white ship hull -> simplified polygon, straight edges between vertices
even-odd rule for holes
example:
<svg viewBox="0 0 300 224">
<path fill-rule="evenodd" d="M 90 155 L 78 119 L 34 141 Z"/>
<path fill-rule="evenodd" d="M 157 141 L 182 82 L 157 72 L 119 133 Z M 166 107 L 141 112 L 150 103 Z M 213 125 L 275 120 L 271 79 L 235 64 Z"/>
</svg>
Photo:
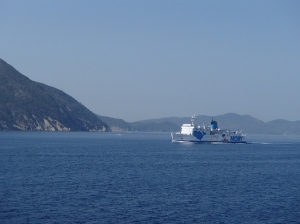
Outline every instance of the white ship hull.
<svg viewBox="0 0 300 224">
<path fill-rule="evenodd" d="M 210 135 L 210 133 L 206 133 L 202 138 L 191 134 L 191 135 L 184 134 L 178 133 L 171 133 L 172 138 L 172 142 L 201 142 L 212 143 L 216 142 L 229 143 L 246 143 L 246 136 L 242 134 L 225 134 L 225 136 L 223 137 L 224 134 L 216 134 Z"/>
<path fill-rule="evenodd" d="M 195 142 L 212 143 L 216 142 L 225 143 L 246 143 L 246 135 L 242 134 L 241 132 L 226 130 L 219 129 L 218 126 L 217 122 L 212 119 L 210 127 L 206 126 L 200 127 L 199 125 L 198 127 L 194 125 L 195 116 L 193 116 L 191 122 L 191 124 L 183 124 L 180 132 L 172 133 L 171 134 L 172 138 L 172 142 Z"/>
</svg>

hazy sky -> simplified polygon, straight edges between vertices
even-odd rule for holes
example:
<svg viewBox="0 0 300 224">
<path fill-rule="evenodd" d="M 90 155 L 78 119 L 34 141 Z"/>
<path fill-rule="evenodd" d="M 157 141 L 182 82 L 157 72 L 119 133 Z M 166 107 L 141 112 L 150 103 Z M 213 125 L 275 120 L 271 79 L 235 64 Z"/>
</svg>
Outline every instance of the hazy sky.
<svg viewBox="0 0 300 224">
<path fill-rule="evenodd" d="M 134 1 L 126 0 L 119 1 L 107 0 L 29 0 L 0 0 L 0 57 L 32 80 L 44 83 L 62 90 L 76 99 L 92 111 L 100 115 L 121 118 L 128 121 L 174 116 L 182 117 L 194 114 L 215 116 L 230 112 L 234 112 L 242 115 L 248 114 L 264 121 L 268 121 L 279 118 L 294 121 L 300 119 L 300 1 L 296 0 L 269 1 L 257 0 L 245 1 L 179 0 L 138 0 Z"/>
</svg>

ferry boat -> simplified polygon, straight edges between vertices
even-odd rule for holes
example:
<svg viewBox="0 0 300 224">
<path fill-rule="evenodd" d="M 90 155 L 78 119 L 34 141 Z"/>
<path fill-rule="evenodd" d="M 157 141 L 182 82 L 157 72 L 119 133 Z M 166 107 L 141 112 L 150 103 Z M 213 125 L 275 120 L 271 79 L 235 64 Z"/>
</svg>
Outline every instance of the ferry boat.
<svg viewBox="0 0 300 224">
<path fill-rule="evenodd" d="M 191 124 L 183 124 L 181 127 L 181 131 L 175 133 L 171 132 L 172 140 L 172 142 L 185 142 L 208 143 L 246 143 L 246 135 L 241 133 L 243 132 L 241 131 L 232 131 L 218 128 L 218 123 L 212 119 L 210 126 L 196 126 L 194 125 L 195 115 L 191 117 Z"/>
</svg>

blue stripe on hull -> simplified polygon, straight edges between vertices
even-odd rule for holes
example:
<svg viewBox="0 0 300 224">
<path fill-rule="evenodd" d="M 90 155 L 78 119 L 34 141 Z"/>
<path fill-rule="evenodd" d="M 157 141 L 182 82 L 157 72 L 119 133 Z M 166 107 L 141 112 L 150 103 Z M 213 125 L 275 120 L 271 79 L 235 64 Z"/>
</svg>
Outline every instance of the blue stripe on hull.
<svg viewBox="0 0 300 224">
<path fill-rule="evenodd" d="M 247 143 L 246 141 L 234 142 L 226 141 L 228 142 L 220 141 L 205 141 L 189 140 L 175 140 L 172 142 L 184 142 L 199 143 L 226 143 L 224 144 L 231 143 L 229 144 L 234 143 Z"/>
</svg>

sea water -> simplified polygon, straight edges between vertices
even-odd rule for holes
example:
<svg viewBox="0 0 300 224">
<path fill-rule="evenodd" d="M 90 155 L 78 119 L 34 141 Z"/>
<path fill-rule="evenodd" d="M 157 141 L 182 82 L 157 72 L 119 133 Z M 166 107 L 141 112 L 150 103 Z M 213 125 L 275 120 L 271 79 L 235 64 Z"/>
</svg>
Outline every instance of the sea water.
<svg viewBox="0 0 300 224">
<path fill-rule="evenodd" d="M 252 144 L 206 144 L 172 143 L 170 133 L 89 133 L 77 132 L 71 133 L 27 132 L 0 132 L 0 223 L 7 223 L 300 223 L 300 136 L 286 136 L 248 135 L 247 140 Z"/>
</svg>

